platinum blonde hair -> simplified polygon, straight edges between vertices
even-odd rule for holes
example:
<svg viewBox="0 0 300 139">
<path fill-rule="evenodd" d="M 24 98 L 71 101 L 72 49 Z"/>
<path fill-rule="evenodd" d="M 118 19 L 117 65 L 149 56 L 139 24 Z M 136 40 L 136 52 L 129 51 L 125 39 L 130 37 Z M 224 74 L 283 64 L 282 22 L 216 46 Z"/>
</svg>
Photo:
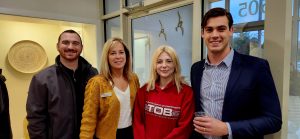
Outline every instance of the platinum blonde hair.
<svg viewBox="0 0 300 139">
<path fill-rule="evenodd" d="M 185 83 L 181 75 L 181 68 L 179 60 L 175 50 L 170 46 L 166 45 L 163 45 L 159 47 L 154 51 L 152 58 L 151 70 L 149 80 L 147 86 L 147 91 L 153 90 L 155 87 L 155 81 L 156 83 L 159 79 L 160 78 L 156 70 L 157 70 L 156 65 L 157 65 L 157 61 L 160 55 L 164 52 L 168 54 L 171 58 L 173 62 L 175 67 L 173 75 L 172 75 L 176 85 L 177 90 L 179 93 L 182 87 L 181 83 Z"/>
</svg>

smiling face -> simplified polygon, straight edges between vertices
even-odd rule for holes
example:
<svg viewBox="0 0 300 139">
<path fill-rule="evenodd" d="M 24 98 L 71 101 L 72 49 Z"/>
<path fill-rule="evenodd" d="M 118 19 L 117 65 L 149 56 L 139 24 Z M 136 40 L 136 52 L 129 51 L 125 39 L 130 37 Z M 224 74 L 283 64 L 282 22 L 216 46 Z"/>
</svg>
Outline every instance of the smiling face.
<svg viewBox="0 0 300 139">
<path fill-rule="evenodd" d="M 80 37 L 77 34 L 73 33 L 63 33 L 60 38 L 59 42 L 57 44 L 57 50 L 58 50 L 60 55 L 60 59 L 61 61 L 72 62 L 77 61 L 82 51 L 83 46 L 82 45 Z"/>
<path fill-rule="evenodd" d="M 233 33 L 233 27 L 229 28 L 228 22 L 229 22 L 226 16 L 220 16 L 216 17 L 212 17 L 208 19 L 207 24 L 203 29 L 202 32 L 202 38 L 203 38 L 208 49 L 208 54 L 222 54 L 226 53 L 230 51 L 229 43 Z"/>
<path fill-rule="evenodd" d="M 115 41 L 114 44 L 115 42 L 114 46 L 113 46 L 109 49 L 108 60 L 111 70 L 123 70 L 126 63 L 126 54 L 124 48 L 124 47 L 121 42 Z"/>
<path fill-rule="evenodd" d="M 164 52 L 162 52 L 159 56 L 156 62 L 156 71 L 158 75 L 159 75 L 161 80 L 164 79 L 164 80 L 168 80 L 168 81 L 173 79 L 174 78 L 173 75 L 175 69 L 175 65 L 174 62 L 168 53 Z"/>
</svg>

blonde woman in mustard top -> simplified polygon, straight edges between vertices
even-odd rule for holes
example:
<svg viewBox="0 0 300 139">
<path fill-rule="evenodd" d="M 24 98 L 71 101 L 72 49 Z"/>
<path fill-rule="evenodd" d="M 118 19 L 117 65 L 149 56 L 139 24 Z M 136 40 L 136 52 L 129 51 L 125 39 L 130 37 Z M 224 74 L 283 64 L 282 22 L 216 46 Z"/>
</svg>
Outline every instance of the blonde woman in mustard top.
<svg viewBox="0 0 300 139">
<path fill-rule="evenodd" d="M 135 97 L 136 93 L 139 88 L 139 81 L 137 75 L 132 72 L 131 67 L 132 66 L 131 61 L 130 54 L 128 49 L 124 42 L 119 38 L 112 38 L 105 43 L 102 54 L 100 74 L 90 79 L 87 85 L 85 93 L 84 105 L 82 117 L 80 137 L 82 139 L 93 139 L 94 137 L 102 139 L 121 139 L 119 138 L 133 139 L 132 122 L 132 110 Z"/>
</svg>

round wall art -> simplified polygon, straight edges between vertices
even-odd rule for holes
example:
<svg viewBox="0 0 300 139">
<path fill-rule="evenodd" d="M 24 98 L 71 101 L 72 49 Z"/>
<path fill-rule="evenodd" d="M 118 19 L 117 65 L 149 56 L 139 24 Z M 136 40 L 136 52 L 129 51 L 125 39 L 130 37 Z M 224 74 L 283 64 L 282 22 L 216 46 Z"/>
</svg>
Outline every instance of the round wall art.
<svg viewBox="0 0 300 139">
<path fill-rule="evenodd" d="M 45 51 L 41 45 L 33 41 L 29 40 L 23 40 L 14 44 L 10 49 L 8 53 L 8 61 L 13 68 L 18 71 L 24 73 L 34 73 L 39 71 L 44 67 L 47 62 L 47 55 Z"/>
</svg>

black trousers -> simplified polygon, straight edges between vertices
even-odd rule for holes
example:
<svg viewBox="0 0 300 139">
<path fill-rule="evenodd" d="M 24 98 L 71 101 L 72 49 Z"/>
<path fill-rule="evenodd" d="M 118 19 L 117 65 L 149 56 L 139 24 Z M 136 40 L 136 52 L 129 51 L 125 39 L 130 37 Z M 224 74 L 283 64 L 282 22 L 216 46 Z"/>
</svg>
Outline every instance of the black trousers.
<svg viewBox="0 0 300 139">
<path fill-rule="evenodd" d="M 120 129 L 117 129 L 116 138 L 117 139 L 133 139 L 133 130 L 132 126 L 130 126 L 128 127 Z"/>
</svg>

